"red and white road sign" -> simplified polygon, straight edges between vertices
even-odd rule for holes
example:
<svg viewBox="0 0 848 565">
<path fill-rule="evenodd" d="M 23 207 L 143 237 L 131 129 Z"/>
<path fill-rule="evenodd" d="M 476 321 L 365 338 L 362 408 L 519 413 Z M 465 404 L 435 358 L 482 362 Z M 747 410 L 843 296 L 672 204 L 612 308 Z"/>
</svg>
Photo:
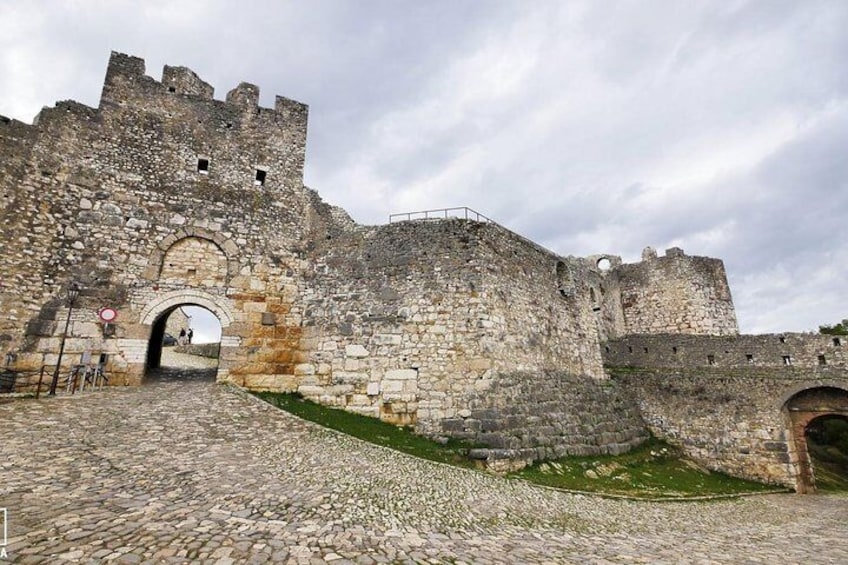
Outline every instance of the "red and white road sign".
<svg viewBox="0 0 848 565">
<path fill-rule="evenodd" d="M 114 321 L 117 316 L 117 312 L 115 309 L 108 307 L 103 307 L 98 313 L 99 317 L 102 321 L 106 323 L 110 323 Z"/>
</svg>

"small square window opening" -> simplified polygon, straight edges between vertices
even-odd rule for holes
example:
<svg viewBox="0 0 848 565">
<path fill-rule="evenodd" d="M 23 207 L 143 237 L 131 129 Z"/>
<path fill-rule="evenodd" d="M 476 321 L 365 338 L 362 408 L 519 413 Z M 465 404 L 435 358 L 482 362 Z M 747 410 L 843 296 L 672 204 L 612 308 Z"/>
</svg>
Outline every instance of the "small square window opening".
<svg viewBox="0 0 848 565">
<path fill-rule="evenodd" d="M 785 355 L 786 356 L 782 356 L 783 364 L 787 366 L 791 366 L 792 364 L 791 356 Z"/>
<path fill-rule="evenodd" d="M 197 164 L 197 171 L 202 174 L 208 174 L 209 168 L 209 159 L 199 158 Z"/>
<path fill-rule="evenodd" d="M 713 355 L 708 355 L 707 358 L 708 365 L 715 365 L 715 356 Z"/>
<path fill-rule="evenodd" d="M 267 174 L 266 170 L 258 169 L 256 171 L 254 184 L 260 186 L 264 186 Z"/>
</svg>

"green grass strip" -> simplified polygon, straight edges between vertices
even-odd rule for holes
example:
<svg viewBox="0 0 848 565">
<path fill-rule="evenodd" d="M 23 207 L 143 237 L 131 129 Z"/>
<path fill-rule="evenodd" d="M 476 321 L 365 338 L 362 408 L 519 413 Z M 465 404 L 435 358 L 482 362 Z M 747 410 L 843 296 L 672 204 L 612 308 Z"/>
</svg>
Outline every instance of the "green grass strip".
<svg viewBox="0 0 848 565">
<path fill-rule="evenodd" d="M 616 456 L 568 457 L 553 461 L 538 463 L 510 475 L 536 483 L 563 489 L 648 498 L 675 498 L 743 494 L 761 492 L 772 492 L 781 487 L 736 478 L 717 472 L 708 470 L 683 457 L 676 448 L 656 439 L 651 440 L 627 453 Z"/>
<path fill-rule="evenodd" d="M 379 419 L 324 406 L 305 399 L 294 393 L 255 392 L 257 397 L 279 408 L 305 419 L 369 442 L 426 459 L 463 467 L 474 467 L 474 462 L 467 458 L 467 451 L 474 446 L 469 443 L 451 439 L 444 443 L 438 442 L 416 434 L 409 427 L 401 427 L 384 422 Z"/>
<path fill-rule="evenodd" d="M 568 457 L 553 461 L 537 463 L 509 476 L 556 488 L 602 494 L 662 499 L 746 494 L 761 492 L 774 492 L 776 487 L 732 477 L 705 469 L 683 457 L 679 450 L 654 438 L 626 454 L 615 456 Z M 320 405 L 293 393 L 253 392 L 257 397 L 279 408 L 305 419 L 369 442 L 426 459 L 461 467 L 472 468 L 477 465 L 467 457 L 468 450 L 476 445 L 452 439 L 439 442 L 415 434 L 411 428 L 393 425 L 374 418 Z"/>
</svg>

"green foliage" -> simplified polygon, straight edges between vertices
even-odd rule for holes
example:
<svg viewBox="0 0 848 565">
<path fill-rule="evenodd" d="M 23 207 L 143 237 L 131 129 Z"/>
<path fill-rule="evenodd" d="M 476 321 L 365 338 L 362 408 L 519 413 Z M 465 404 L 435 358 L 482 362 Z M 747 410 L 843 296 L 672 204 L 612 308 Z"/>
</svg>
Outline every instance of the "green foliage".
<svg viewBox="0 0 848 565">
<path fill-rule="evenodd" d="M 843 322 L 832 325 L 823 325 L 819 327 L 819 331 L 821 334 L 834 335 L 848 335 L 848 320 L 841 321 Z"/>
<path fill-rule="evenodd" d="M 474 446 L 468 443 L 452 439 L 442 443 L 415 434 L 411 428 L 397 426 L 383 422 L 378 419 L 323 406 L 305 399 L 299 393 L 284 393 L 256 392 L 256 396 L 277 407 L 305 419 L 375 444 L 387 447 L 422 458 L 465 467 L 473 467 L 474 463 L 467 456 L 468 450 Z"/>
<path fill-rule="evenodd" d="M 826 417 L 812 421 L 807 430 L 807 443 L 813 466 L 817 490 L 830 491 L 848 491 L 848 420 L 840 417 Z"/>
<path fill-rule="evenodd" d="M 565 489 L 651 498 L 656 498 L 727 495 L 775 490 L 775 487 L 735 478 L 716 472 L 711 472 L 682 457 L 677 449 L 656 439 L 652 439 L 627 454 L 617 456 L 567 457 L 555 461 L 536 464 L 512 475 L 541 484 Z"/>
</svg>

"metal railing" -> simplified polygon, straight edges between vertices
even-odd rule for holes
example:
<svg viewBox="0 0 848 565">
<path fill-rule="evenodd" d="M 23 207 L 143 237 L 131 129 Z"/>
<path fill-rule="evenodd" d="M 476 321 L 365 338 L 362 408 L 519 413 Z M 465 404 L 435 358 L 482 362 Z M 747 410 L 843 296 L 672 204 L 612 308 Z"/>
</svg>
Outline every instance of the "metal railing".
<svg viewBox="0 0 848 565">
<path fill-rule="evenodd" d="M 467 207 L 454 207 L 414 212 L 389 214 L 389 223 L 404 221 L 436 221 L 453 218 L 465 219 L 490 224 L 509 233 L 545 253 L 556 257 L 560 257 L 560 255 L 510 229 L 480 213 Z"/>
<path fill-rule="evenodd" d="M 455 207 L 451 208 L 446 208 L 403 213 L 389 214 L 389 223 L 404 221 L 431 221 L 454 218 L 470 220 L 486 223 L 496 223 L 491 219 L 476 211 L 467 207 Z"/>
<path fill-rule="evenodd" d="M 42 365 L 39 371 L 25 370 L 3 369 L 0 373 L 0 395 L 5 394 L 13 395 L 20 394 L 34 394 L 36 399 L 49 390 L 50 378 L 56 365 Z M 65 393 L 72 394 L 89 390 L 101 390 L 104 386 L 108 386 L 108 377 L 102 365 L 89 365 L 79 364 L 70 367 L 62 384 Z"/>
<path fill-rule="evenodd" d="M 42 392 L 46 392 L 49 387 L 49 374 L 52 373 L 54 365 L 43 365 L 39 370 L 18 370 L 6 368 L 0 371 L 0 394 L 6 394 L 35 393 L 35 397 L 38 398 Z M 48 382 L 44 382 L 45 374 L 48 374 Z"/>
</svg>

